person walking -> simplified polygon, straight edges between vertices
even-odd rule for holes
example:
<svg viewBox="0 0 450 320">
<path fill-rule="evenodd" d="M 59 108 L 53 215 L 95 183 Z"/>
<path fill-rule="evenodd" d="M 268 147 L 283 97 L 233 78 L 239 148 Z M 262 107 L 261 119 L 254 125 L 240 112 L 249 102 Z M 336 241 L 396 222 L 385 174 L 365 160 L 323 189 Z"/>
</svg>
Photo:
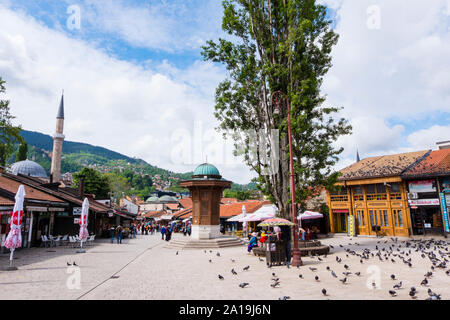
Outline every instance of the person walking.
<svg viewBox="0 0 450 320">
<path fill-rule="evenodd" d="M 286 264 L 289 265 L 290 265 L 291 261 L 291 232 L 290 227 L 286 226 L 281 226 L 281 239 L 285 248 L 286 258 Z"/>
<path fill-rule="evenodd" d="M 112 244 L 114 242 L 115 234 L 115 228 L 112 226 L 110 226 L 109 230 L 109 234 L 111 241 Z"/>
<path fill-rule="evenodd" d="M 188 224 L 187 229 L 187 233 L 190 237 L 191 235 L 191 224 Z"/>
<path fill-rule="evenodd" d="M 142 222 L 141 229 L 141 235 L 144 235 L 144 230 L 145 232 L 144 228 L 145 230 L 145 222 Z"/>
<path fill-rule="evenodd" d="M 170 225 L 169 225 L 166 230 L 166 239 L 164 240 L 169 241 L 171 240 L 172 229 L 173 230 Z"/>
<path fill-rule="evenodd" d="M 149 225 L 150 224 L 146 223 L 145 230 L 145 234 L 148 235 Z"/>
<path fill-rule="evenodd" d="M 165 226 L 162 226 L 161 229 L 161 240 L 164 240 L 164 238 L 166 230 Z"/>
<path fill-rule="evenodd" d="M 119 243 L 121 244 L 122 243 L 123 235 L 123 227 L 119 224 L 116 229 L 117 239 L 117 241 L 118 245 Z"/>
</svg>

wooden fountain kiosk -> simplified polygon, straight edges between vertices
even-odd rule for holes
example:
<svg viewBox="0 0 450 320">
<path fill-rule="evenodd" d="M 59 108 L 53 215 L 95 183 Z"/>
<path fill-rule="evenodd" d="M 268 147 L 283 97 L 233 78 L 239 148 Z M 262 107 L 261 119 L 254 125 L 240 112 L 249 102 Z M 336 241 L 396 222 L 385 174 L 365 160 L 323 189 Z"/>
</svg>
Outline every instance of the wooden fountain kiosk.
<svg viewBox="0 0 450 320">
<path fill-rule="evenodd" d="M 205 163 L 198 166 L 195 170 L 192 179 L 179 182 L 180 187 L 188 188 L 191 194 L 193 203 L 192 216 L 192 229 L 191 236 L 187 238 L 177 239 L 170 240 L 170 247 L 185 248 L 216 248 L 230 246 L 243 245 L 243 240 L 233 237 L 220 235 L 220 204 L 222 196 L 224 190 L 231 187 L 232 182 L 227 180 L 223 179 L 218 170 L 214 165 Z"/>
</svg>

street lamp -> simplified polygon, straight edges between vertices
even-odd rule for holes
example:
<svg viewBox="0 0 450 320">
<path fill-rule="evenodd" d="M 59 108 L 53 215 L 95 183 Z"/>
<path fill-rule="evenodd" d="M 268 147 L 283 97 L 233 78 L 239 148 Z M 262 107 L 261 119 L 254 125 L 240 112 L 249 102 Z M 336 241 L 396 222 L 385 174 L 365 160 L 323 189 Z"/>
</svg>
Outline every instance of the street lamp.
<svg viewBox="0 0 450 320">
<path fill-rule="evenodd" d="M 301 266 L 302 262 L 299 248 L 298 247 L 298 223 L 296 206 L 295 187 L 294 175 L 293 160 L 292 139 L 291 126 L 290 103 L 287 95 L 279 91 L 277 91 L 272 94 L 271 99 L 271 104 L 275 106 L 274 114 L 279 114 L 280 112 L 279 107 L 284 97 L 286 101 L 288 117 L 288 133 L 289 143 L 290 163 L 291 193 L 292 211 L 292 215 L 294 226 L 294 234 L 292 256 L 292 266 Z M 275 99 L 275 105 L 274 102 L 274 97 Z"/>
</svg>

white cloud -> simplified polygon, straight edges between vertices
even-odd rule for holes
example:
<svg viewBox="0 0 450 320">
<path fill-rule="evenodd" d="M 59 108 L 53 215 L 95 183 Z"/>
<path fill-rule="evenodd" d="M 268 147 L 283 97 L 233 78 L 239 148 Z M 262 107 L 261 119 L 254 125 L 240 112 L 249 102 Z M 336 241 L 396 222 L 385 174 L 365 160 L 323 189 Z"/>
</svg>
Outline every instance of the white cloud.
<svg viewBox="0 0 450 320">
<path fill-rule="evenodd" d="M 436 143 L 439 142 L 446 141 L 450 140 L 450 125 L 446 126 L 435 125 L 429 128 L 417 131 L 409 135 L 407 139 L 410 145 L 417 150 L 428 149 L 436 149 Z"/>
<path fill-rule="evenodd" d="M 192 134 L 195 121 L 201 122 L 205 132 L 217 126 L 213 113 L 214 103 L 214 88 L 223 77 L 223 71 L 210 63 L 196 62 L 182 71 L 168 64 L 154 70 L 116 59 L 82 41 L 69 38 L 62 33 L 47 28 L 28 16 L 0 7 L 0 74 L 7 82 L 7 92 L 12 112 L 24 129 L 51 134 L 55 131 L 55 119 L 60 97 L 61 89 L 65 89 L 65 132 L 67 140 L 85 142 L 106 147 L 130 156 L 138 156 L 152 164 L 175 171 L 192 171 L 199 162 L 178 165 L 171 160 L 171 150 L 176 144 L 170 139 L 176 129 L 183 129 Z M 244 165 L 238 166 L 227 165 L 226 160 L 218 161 L 217 166 L 222 168 L 224 177 L 240 183 L 247 183 L 248 170 Z M 207 148 L 206 138 L 202 137 L 205 142 L 202 148 Z"/>
<path fill-rule="evenodd" d="M 333 58 L 333 66 L 324 81 L 323 92 L 327 94 L 327 104 L 345 107 L 341 115 L 350 120 L 354 127 L 353 134 L 338 141 L 345 149 L 337 168 L 341 168 L 355 159 L 357 145 L 362 157 L 417 150 L 435 143 L 433 136 L 422 135 L 422 139 L 432 139 L 428 142 L 414 143 L 420 137 L 411 133 L 422 128 L 408 127 L 408 120 L 419 120 L 426 115 L 432 115 L 438 112 L 450 112 L 450 92 L 447 87 L 450 82 L 450 31 L 447 13 L 449 1 L 443 0 L 430 1 L 412 0 L 354 0 L 322 0 L 336 10 L 337 20 L 336 30 L 340 37 L 339 42 L 332 52 Z M 367 24 L 368 15 L 367 8 L 374 5 L 380 9 L 380 29 L 368 29 Z M 391 119 L 404 120 L 404 126 L 389 125 Z"/>
</svg>

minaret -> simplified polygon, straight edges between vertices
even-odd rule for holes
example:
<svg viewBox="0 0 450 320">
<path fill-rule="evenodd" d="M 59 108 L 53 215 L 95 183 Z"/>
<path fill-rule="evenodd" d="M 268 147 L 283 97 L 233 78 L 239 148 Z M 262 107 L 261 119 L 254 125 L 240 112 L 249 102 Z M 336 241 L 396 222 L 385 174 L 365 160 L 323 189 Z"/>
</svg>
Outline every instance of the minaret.
<svg viewBox="0 0 450 320">
<path fill-rule="evenodd" d="M 62 93 L 61 100 L 56 119 L 56 131 L 53 138 L 54 138 L 51 169 L 52 182 L 59 182 L 61 173 L 61 162 L 63 141 L 65 137 L 63 133 L 64 119 L 64 97 Z"/>
<path fill-rule="evenodd" d="M 357 148 L 357 151 L 356 162 L 360 162 L 360 158 L 359 153 Z"/>
</svg>

